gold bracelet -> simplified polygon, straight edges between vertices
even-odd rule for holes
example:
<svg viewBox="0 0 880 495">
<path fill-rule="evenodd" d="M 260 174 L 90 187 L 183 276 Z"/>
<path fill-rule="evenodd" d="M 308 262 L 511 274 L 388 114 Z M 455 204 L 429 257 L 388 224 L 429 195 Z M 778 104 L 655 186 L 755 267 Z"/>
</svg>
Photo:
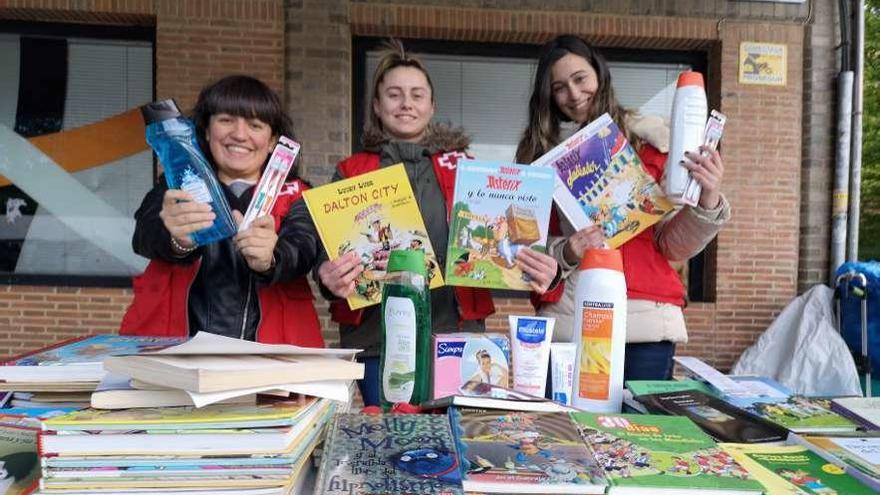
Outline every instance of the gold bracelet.
<svg viewBox="0 0 880 495">
<path fill-rule="evenodd" d="M 183 255 L 188 254 L 194 251 L 198 247 L 195 245 L 188 247 L 184 247 L 178 242 L 174 236 L 170 236 L 172 248 L 178 253 Z"/>
</svg>

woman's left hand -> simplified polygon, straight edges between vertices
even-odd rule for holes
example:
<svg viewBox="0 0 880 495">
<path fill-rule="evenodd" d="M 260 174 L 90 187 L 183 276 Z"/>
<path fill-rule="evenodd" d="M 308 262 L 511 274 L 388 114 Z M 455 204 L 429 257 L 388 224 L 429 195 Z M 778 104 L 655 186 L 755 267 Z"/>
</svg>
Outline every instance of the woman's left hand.
<svg viewBox="0 0 880 495">
<path fill-rule="evenodd" d="M 686 152 L 685 155 L 688 160 L 684 160 L 684 165 L 690 172 L 693 177 L 702 187 L 702 191 L 699 204 L 702 208 L 709 209 L 717 208 L 721 200 L 721 184 L 724 171 L 724 167 L 722 159 L 718 152 L 701 145 L 700 152 Z"/>
<path fill-rule="evenodd" d="M 255 219 L 246 230 L 238 233 L 234 238 L 235 245 L 245 259 L 249 267 L 254 271 L 260 273 L 268 271 L 273 266 L 273 253 L 278 237 L 275 231 L 274 218 L 268 214 Z M 232 211 L 236 223 L 240 224 L 243 218 L 242 214 L 237 211 Z"/>
<path fill-rule="evenodd" d="M 519 268 L 530 277 L 530 284 L 533 290 L 539 294 L 545 293 L 556 276 L 558 268 L 556 260 L 552 257 L 546 254 L 527 248 L 522 248 L 517 251 L 516 258 L 516 263 Z"/>
</svg>

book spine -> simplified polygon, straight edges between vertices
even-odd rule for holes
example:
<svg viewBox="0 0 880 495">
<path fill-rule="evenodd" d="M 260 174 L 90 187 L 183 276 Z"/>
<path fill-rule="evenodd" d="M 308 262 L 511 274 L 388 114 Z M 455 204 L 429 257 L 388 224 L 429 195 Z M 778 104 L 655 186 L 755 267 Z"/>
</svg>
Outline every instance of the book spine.
<svg viewBox="0 0 880 495">
<path fill-rule="evenodd" d="M 455 450 L 459 457 L 459 463 L 461 471 L 461 478 L 463 481 L 467 479 L 467 474 L 470 470 L 470 462 L 466 459 L 467 445 L 462 439 L 464 435 L 464 429 L 462 425 L 462 415 L 458 406 L 450 406 L 448 409 L 449 423 Z"/>
<path fill-rule="evenodd" d="M 338 422 L 344 417 L 340 414 L 336 414 L 331 416 L 325 435 L 319 470 L 314 485 L 313 495 L 322 495 L 329 476 L 330 466 L 334 441 L 338 427 Z"/>
<path fill-rule="evenodd" d="M 831 411 L 836 413 L 852 421 L 868 430 L 880 430 L 880 426 L 867 419 L 861 415 L 843 405 L 833 401 L 831 403 Z"/>
<path fill-rule="evenodd" d="M 96 336 L 94 335 L 86 335 L 84 336 L 76 337 L 64 340 L 51 345 L 18 355 L 6 361 L 0 362 L 0 366 L 15 366 L 18 360 L 37 354 L 62 347 Z"/>
</svg>

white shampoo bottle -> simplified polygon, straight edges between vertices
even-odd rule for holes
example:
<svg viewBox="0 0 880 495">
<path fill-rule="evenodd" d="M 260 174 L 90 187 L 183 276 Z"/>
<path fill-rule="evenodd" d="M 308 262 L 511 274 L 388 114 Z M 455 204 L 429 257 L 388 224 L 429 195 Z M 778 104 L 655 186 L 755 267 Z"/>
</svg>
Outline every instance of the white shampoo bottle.
<svg viewBox="0 0 880 495">
<path fill-rule="evenodd" d="M 685 158 L 684 153 L 688 151 L 699 152 L 698 148 L 703 143 L 703 134 L 707 119 L 708 109 L 703 77 L 699 72 L 687 71 L 679 74 L 673 100 L 672 111 L 670 121 L 670 145 L 667 164 L 665 170 L 665 191 L 670 200 L 681 203 L 688 184 L 689 170 L 680 164 Z"/>
<path fill-rule="evenodd" d="M 575 326 L 572 337 L 577 349 L 572 406 L 593 412 L 620 412 L 623 395 L 623 382 L 626 336 L 627 293 L 621 253 L 617 250 L 605 249 L 587 249 L 584 254 L 579 267 L 575 295 Z"/>
</svg>

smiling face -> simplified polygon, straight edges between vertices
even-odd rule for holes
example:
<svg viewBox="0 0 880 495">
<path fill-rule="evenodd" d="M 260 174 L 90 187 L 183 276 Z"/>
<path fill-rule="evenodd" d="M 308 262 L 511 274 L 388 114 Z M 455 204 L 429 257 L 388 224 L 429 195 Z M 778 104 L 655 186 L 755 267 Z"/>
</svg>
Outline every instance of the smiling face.
<svg viewBox="0 0 880 495">
<path fill-rule="evenodd" d="M 210 117 L 206 136 L 212 156 L 217 167 L 217 175 L 221 182 L 228 184 L 236 179 L 251 181 L 259 180 L 262 168 L 277 138 L 273 135 L 270 125 L 257 118 L 247 118 L 218 112 Z"/>
<path fill-rule="evenodd" d="M 551 69 L 551 93 L 554 101 L 560 111 L 567 117 L 578 124 L 582 124 L 588 121 L 594 98 L 599 88 L 598 77 L 596 71 L 585 58 L 572 53 L 568 53 L 554 63 Z"/>
<path fill-rule="evenodd" d="M 392 139 L 405 142 L 419 142 L 423 137 L 434 113 L 434 105 L 430 86 L 424 73 L 420 70 L 413 67 L 401 66 L 388 71 L 378 86 L 377 95 L 373 102 L 373 111 L 380 121 L 384 130 Z"/>
</svg>

